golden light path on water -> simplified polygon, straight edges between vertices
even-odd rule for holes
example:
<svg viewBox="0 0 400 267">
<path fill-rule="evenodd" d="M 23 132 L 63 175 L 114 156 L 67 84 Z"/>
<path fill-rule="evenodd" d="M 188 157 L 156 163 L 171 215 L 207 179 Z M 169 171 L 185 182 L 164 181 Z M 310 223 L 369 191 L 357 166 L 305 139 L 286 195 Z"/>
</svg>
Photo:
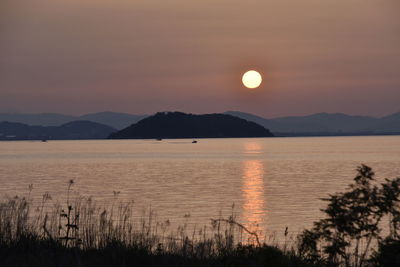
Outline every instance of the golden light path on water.
<svg viewBox="0 0 400 267">
<path fill-rule="evenodd" d="M 250 232 L 256 232 L 261 238 L 263 234 L 262 230 L 265 224 L 266 213 L 264 187 L 264 174 L 265 172 L 263 162 L 257 159 L 251 159 L 243 161 L 243 180 L 242 193 L 244 201 L 242 206 L 243 212 L 244 225 Z M 261 147 L 259 143 L 254 142 L 244 143 L 245 154 L 255 154 L 260 153 Z M 248 240 L 252 242 L 255 240 Z"/>
</svg>

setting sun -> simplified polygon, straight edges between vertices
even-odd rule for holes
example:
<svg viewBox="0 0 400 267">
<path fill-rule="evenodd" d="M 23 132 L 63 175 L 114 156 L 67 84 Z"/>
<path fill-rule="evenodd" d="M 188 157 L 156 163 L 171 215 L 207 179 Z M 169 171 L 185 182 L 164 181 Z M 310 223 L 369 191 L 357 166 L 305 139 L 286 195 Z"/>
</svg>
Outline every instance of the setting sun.
<svg viewBox="0 0 400 267">
<path fill-rule="evenodd" d="M 242 77 L 242 81 L 244 86 L 250 89 L 253 89 L 259 87 L 262 81 L 262 77 L 260 73 L 254 70 L 248 70 Z"/>
</svg>

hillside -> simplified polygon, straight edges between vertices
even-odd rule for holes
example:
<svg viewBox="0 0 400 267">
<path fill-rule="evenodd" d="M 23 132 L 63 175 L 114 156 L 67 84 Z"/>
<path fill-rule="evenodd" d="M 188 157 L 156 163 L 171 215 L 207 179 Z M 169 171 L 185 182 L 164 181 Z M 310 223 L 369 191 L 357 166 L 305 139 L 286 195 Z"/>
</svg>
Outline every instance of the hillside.
<svg viewBox="0 0 400 267">
<path fill-rule="evenodd" d="M 149 115 L 136 115 L 124 113 L 112 112 L 98 112 L 100 113 L 95 113 L 78 116 L 67 115 L 55 113 L 40 113 L 36 114 L 16 113 L 0 113 L 0 122 L 4 121 L 21 123 L 29 125 L 52 126 L 58 126 L 69 122 L 78 121 L 90 121 L 95 122 L 109 126 L 116 129 L 122 129 L 131 125 L 148 116 Z"/>
<path fill-rule="evenodd" d="M 319 113 L 306 116 L 291 116 L 268 119 L 251 114 L 237 111 L 229 111 L 224 113 L 242 118 L 251 121 L 255 122 L 267 128 L 274 134 L 291 136 L 312 135 L 330 135 L 385 134 L 389 134 L 400 133 L 400 113 L 396 113 L 385 117 L 379 118 L 364 116 L 355 116 L 339 113 Z"/>
<path fill-rule="evenodd" d="M 213 114 L 199 115 L 187 114 L 179 112 L 161 112 L 140 121 L 132 126 L 110 135 L 109 139 L 145 139 L 168 138 L 218 138 L 241 137 L 269 137 L 273 136 L 267 129 L 255 123 L 229 115 L 221 114 Z"/>
<path fill-rule="evenodd" d="M 268 129 L 274 134 L 282 136 L 313 136 L 336 135 L 358 135 L 391 134 L 400 134 L 400 112 L 379 118 L 368 116 L 356 116 L 339 113 L 319 113 L 303 116 L 290 116 L 274 118 L 265 118 L 248 113 L 236 111 L 228 111 L 223 114 L 235 116 L 250 121 L 254 122 Z M 0 121 L 17 122 L 30 125 L 51 126 L 56 126 L 74 121 L 83 120 L 95 122 L 109 126 L 118 130 L 123 129 L 149 116 L 114 112 L 101 112 L 79 116 L 74 116 L 52 113 L 32 114 L 10 113 L 0 113 Z"/>
<path fill-rule="evenodd" d="M 143 119 L 144 118 L 148 117 L 148 115 L 136 115 L 124 113 L 110 112 L 98 112 L 100 113 L 95 113 L 83 115 L 79 117 L 79 120 L 86 120 L 95 122 L 111 126 L 112 127 L 119 130 L 127 127 Z"/>
<path fill-rule="evenodd" d="M 76 116 L 67 115 L 54 113 L 40 113 L 36 114 L 20 113 L 0 113 L 0 122 L 12 122 L 25 124 L 29 125 L 48 126 L 57 126 L 71 121 L 78 120 Z"/>
<path fill-rule="evenodd" d="M 103 139 L 117 130 L 113 128 L 102 124 L 87 121 L 74 121 L 58 126 L 31 126 L 26 124 L 10 122 L 0 122 L 0 140 L 40 140 L 44 139 L 49 140 L 61 140 L 84 139 Z"/>
<path fill-rule="evenodd" d="M 399 112 L 388 116 L 386 116 L 380 119 L 377 123 L 373 129 L 379 129 L 380 131 L 391 132 L 396 132 L 400 133 L 400 112 Z"/>
</svg>

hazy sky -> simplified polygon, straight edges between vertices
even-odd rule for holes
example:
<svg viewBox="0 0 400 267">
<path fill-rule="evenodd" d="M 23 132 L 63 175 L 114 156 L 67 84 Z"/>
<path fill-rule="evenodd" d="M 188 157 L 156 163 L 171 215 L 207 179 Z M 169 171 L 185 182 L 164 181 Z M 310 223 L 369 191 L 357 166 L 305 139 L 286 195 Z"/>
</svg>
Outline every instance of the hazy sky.
<svg viewBox="0 0 400 267">
<path fill-rule="evenodd" d="M 288 115 L 301 115 L 319 112 L 338 112 L 379 116 L 400 111 L 400 0 L 200 0 L 0 0 L 0 112 L 59 112 L 69 114 L 79 114 L 106 110 L 141 114 L 169 110 L 204 113 L 238 110 L 268 117 Z M 244 89 L 241 83 L 241 74 L 248 69 L 260 70 L 264 79 L 263 86 L 253 91 Z"/>
</svg>

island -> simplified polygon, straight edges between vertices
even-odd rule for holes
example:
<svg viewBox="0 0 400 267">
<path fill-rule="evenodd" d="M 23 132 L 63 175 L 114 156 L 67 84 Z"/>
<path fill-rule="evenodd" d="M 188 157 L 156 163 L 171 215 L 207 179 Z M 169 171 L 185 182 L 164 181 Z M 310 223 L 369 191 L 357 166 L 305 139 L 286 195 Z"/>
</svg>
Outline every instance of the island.
<svg viewBox="0 0 400 267">
<path fill-rule="evenodd" d="M 233 138 L 256 137 L 273 137 L 270 131 L 257 123 L 248 121 L 231 115 L 221 114 L 206 114 L 202 115 L 188 114 L 180 112 L 159 112 L 152 116 L 146 118 L 126 128 L 114 133 L 109 136 L 110 139 L 167 139 L 190 138 Z"/>
</svg>

